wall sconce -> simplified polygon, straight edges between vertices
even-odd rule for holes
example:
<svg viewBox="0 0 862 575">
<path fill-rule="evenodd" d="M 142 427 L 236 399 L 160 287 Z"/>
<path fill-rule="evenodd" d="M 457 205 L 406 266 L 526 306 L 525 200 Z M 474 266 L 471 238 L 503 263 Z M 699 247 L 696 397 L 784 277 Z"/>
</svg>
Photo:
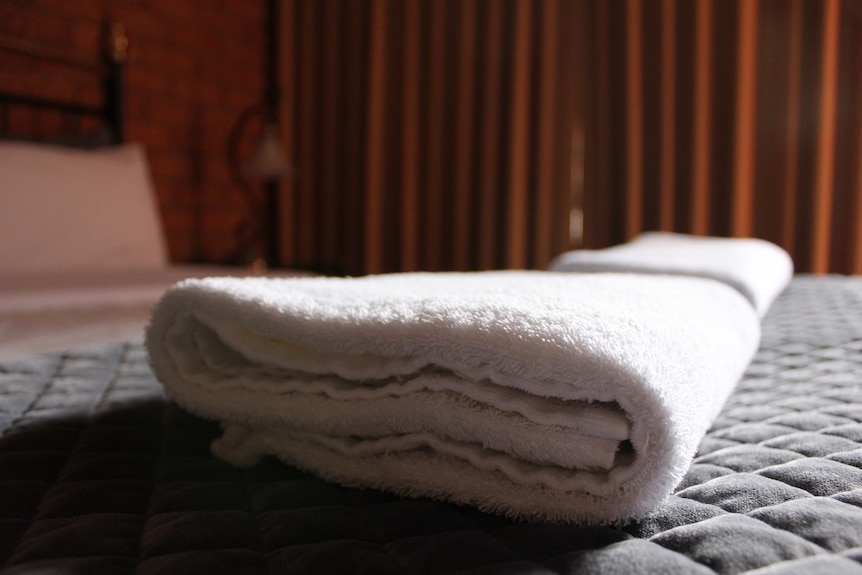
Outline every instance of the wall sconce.
<svg viewBox="0 0 862 575">
<path fill-rule="evenodd" d="M 287 161 L 278 134 L 277 123 L 273 111 L 265 107 L 252 107 L 243 111 L 233 126 L 228 139 L 228 164 L 246 202 L 247 212 L 237 225 L 234 231 L 238 248 L 237 261 L 256 273 L 264 273 L 270 266 L 279 264 L 279 179 L 294 175 L 293 166 Z M 242 158 L 240 148 L 252 120 L 259 117 L 262 122 L 261 131 L 253 153 L 246 159 Z M 261 195 L 255 183 L 261 183 L 265 192 Z"/>
<path fill-rule="evenodd" d="M 278 128 L 274 123 L 268 121 L 265 125 L 256 149 L 254 153 L 245 163 L 243 171 L 249 176 L 263 180 L 272 180 L 293 175 L 293 168 L 286 160 L 282 145 L 278 135 Z"/>
</svg>

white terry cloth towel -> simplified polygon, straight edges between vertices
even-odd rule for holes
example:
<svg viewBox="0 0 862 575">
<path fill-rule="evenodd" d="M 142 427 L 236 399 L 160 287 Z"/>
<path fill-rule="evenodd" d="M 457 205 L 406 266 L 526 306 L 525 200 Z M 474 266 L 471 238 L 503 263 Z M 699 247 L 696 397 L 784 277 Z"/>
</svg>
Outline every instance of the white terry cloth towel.
<svg viewBox="0 0 862 575">
<path fill-rule="evenodd" d="M 413 273 L 347 278 L 213 278 L 185 281 L 169 289 L 155 309 L 145 338 L 151 363 L 168 396 L 191 413 L 221 421 L 224 433 L 212 446 L 215 455 L 244 467 L 269 454 L 338 484 L 451 501 L 522 519 L 615 525 L 642 515 L 660 503 L 684 476 L 700 440 L 753 356 L 759 341 L 760 320 L 743 296 L 723 283 L 697 278 L 623 274 L 563 274 L 547 272 L 504 271 L 461 273 Z"/>
<path fill-rule="evenodd" d="M 710 278 L 727 283 L 741 292 L 763 317 L 777 296 L 785 289 L 793 274 L 793 263 L 788 253 L 773 243 L 758 238 L 728 238 L 691 235 L 667 232 L 646 232 L 627 243 L 598 250 L 575 250 L 563 253 L 553 260 L 549 266 L 550 271 L 581 272 L 620 272 L 686 275 Z"/>
</svg>

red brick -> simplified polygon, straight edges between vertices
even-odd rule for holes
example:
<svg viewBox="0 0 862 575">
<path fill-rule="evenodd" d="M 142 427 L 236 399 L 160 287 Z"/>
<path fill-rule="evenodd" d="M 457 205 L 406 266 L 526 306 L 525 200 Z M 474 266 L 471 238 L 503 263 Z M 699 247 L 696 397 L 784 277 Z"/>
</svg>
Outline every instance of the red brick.
<svg viewBox="0 0 862 575">
<path fill-rule="evenodd" d="M 102 0 L 77 0 L 73 1 L 63 0 L 29 0 L 30 6 L 37 6 L 61 16 L 72 19 L 98 21 L 100 17 L 102 9 Z"/>
<path fill-rule="evenodd" d="M 226 146 L 230 131 L 243 109 L 261 103 L 263 87 L 263 3 L 244 0 L 228 0 L 215 7 L 210 0 L 142 0 L 117 2 L 110 0 L 1 0 L 0 5 L 0 30 L 63 49 L 84 58 L 98 59 L 105 16 L 125 23 L 130 45 L 126 76 L 127 100 L 127 139 L 141 141 L 148 149 L 156 192 L 164 219 L 171 258 L 180 259 L 193 256 L 196 250 L 216 259 L 234 256 L 236 249 L 233 231 L 246 206 L 228 166 Z M 11 54 L 0 53 L 0 88 L 24 93 L 65 97 L 85 102 L 97 102 L 101 94 L 91 78 L 79 73 L 64 71 Z M 59 121 L 55 118 L 35 119 L 30 115 L 13 111 L 9 117 L 14 126 L 26 131 L 55 129 Z M 201 232 L 202 249 L 197 250 L 198 240 L 191 237 Z"/>
</svg>

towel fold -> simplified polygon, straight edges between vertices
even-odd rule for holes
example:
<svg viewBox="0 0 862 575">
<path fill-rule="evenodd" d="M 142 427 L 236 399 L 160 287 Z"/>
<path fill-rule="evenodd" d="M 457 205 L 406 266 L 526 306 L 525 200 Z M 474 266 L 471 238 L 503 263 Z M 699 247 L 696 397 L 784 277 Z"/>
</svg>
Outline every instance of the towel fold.
<svg viewBox="0 0 862 575">
<path fill-rule="evenodd" d="M 152 366 L 170 398 L 191 412 L 220 421 L 225 433 L 212 445 L 215 454 L 236 465 L 250 465 L 267 454 L 339 484 L 446 500 L 520 518 L 577 523 L 618 524 L 646 513 L 665 498 L 684 475 L 701 438 L 750 361 L 759 341 L 759 319 L 749 304 L 736 290 L 718 282 L 697 278 L 623 274 L 569 274 L 511 271 L 505 272 L 395 274 L 360 278 L 212 278 L 182 282 L 168 291 L 156 307 L 145 338 Z"/>
<path fill-rule="evenodd" d="M 714 279 L 728 284 L 742 293 L 763 317 L 775 299 L 787 285 L 793 275 L 793 263 L 786 251 L 771 242 L 754 238 L 724 238 L 664 232 L 646 232 L 627 243 L 600 250 L 576 250 L 564 253 L 553 260 L 548 268 L 552 271 L 581 272 L 621 272 L 687 275 Z"/>
</svg>

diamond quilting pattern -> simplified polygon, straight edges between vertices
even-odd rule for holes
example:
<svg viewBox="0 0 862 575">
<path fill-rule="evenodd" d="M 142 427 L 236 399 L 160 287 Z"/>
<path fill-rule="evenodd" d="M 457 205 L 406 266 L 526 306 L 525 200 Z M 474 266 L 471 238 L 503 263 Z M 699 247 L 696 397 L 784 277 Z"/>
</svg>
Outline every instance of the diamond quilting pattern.
<svg viewBox="0 0 862 575">
<path fill-rule="evenodd" d="M 860 526 L 862 526 L 862 509 L 830 498 L 815 498 L 811 500 L 798 501 L 794 500 L 772 506 L 768 506 L 752 511 L 749 515 L 779 529 L 787 525 L 794 525 L 794 533 L 830 551 L 839 552 L 855 548 L 859 543 L 858 538 Z"/>
<path fill-rule="evenodd" d="M 860 568 L 846 561 L 854 548 L 862 547 L 862 442 L 862 283 L 858 278 L 820 282 L 823 278 L 797 277 L 765 319 L 762 346 L 737 389 L 703 441 L 688 476 L 700 476 L 699 468 L 733 470 L 699 482 L 684 481 L 674 497 L 684 497 L 756 520 L 745 524 L 746 537 L 735 541 L 724 553 L 739 557 L 764 551 L 762 541 L 783 542 L 773 560 L 815 567 L 813 561 L 790 561 L 807 553 L 846 552 L 846 557 L 828 565 L 848 569 Z M 690 532 L 671 530 L 655 535 L 650 539 L 707 564 L 719 572 L 738 572 L 758 567 L 755 560 L 729 565 L 703 549 L 715 547 L 725 531 L 714 522 L 700 521 L 690 527 L 693 533 L 703 533 L 701 543 L 693 543 Z M 830 293 L 824 295 L 821 283 L 830 283 Z"/>
<path fill-rule="evenodd" d="M 737 573 L 768 566 L 775 563 L 805 558 L 823 553 L 823 549 L 814 543 L 781 529 L 775 529 L 756 519 L 743 514 L 725 514 L 670 530 L 651 537 L 652 541 L 687 556 L 719 573 Z"/>
<path fill-rule="evenodd" d="M 337 487 L 271 460 L 246 471 L 230 467 L 209 455 L 209 443 L 218 433 L 217 425 L 195 418 L 166 402 L 139 345 L 119 345 L 0 364 L 0 563 L 15 573 L 45 572 L 262 574 L 267 573 L 555 573 L 741 573 L 763 569 L 763 573 L 862 573 L 862 278 L 797 276 L 764 320 L 763 342 L 746 375 L 703 440 L 689 472 L 673 496 L 644 519 L 623 528 L 517 524 L 467 508 Z"/>
</svg>

